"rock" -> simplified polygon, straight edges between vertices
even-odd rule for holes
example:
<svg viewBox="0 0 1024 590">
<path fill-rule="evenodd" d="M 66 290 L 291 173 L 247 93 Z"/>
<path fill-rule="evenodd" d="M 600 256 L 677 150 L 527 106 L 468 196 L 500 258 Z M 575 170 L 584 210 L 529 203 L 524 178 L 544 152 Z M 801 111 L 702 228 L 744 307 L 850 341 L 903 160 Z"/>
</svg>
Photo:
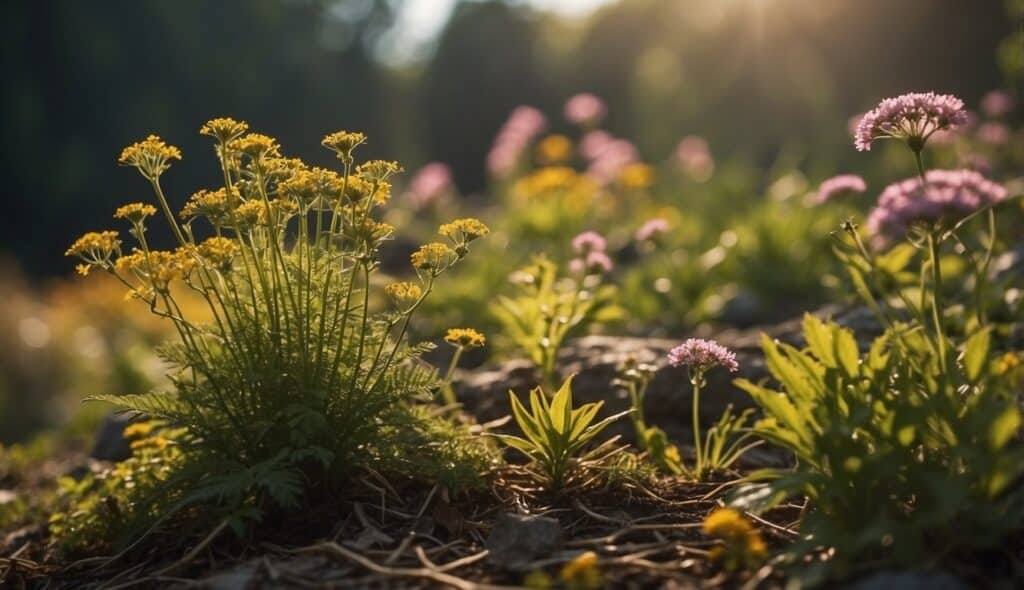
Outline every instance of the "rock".
<svg viewBox="0 0 1024 590">
<path fill-rule="evenodd" d="M 628 409 L 629 402 L 624 392 L 612 385 L 620 365 L 631 355 L 641 362 L 656 364 L 659 368 L 649 386 L 644 410 L 647 421 L 662 428 L 674 440 L 688 440 L 691 436 L 691 387 L 686 369 L 667 366 L 667 352 L 684 339 L 644 338 L 599 335 L 585 337 L 569 342 L 560 353 L 558 365 L 563 376 L 575 374 L 574 399 L 576 404 L 605 400 L 602 416 Z M 745 329 L 728 329 L 715 333 L 704 331 L 687 336 L 714 338 L 737 354 L 740 370 L 736 375 L 718 369 L 707 375 L 708 383 L 701 393 L 701 421 L 706 424 L 717 419 L 730 403 L 737 409 L 753 407 L 749 396 L 734 386 L 733 380 L 740 377 L 755 381 L 769 377 L 761 349 L 761 333 L 799 347 L 802 343 L 802 315 L 778 324 Z M 507 393 L 510 389 L 522 396 L 539 382 L 531 362 L 519 359 L 509 361 L 495 368 L 460 372 L 455 386 L 458 397 L 468 411 L 482 421 L 494 420 L 510 413 Z M 862 352 L 867 350 L 871 340 L 881 332 L 869 310 L 857 308 L 852 310 L 831 306 L 813 312 L 819 317 L 832 319 L 856 332 Z M 632 427 L 628 420 L 621 420 L 607 428 L 609 435 L 618 434 L 632 440 Z"/>
<path fill-rule="evenodd" d="M 953 575 L 943 572 L 907 571 L 885 571 L 871 575 L 846 586 L 844 590 L 889 590 L 893 589 L 908 590 L 969 590 L 969 586 Z"/>
<path fill-rule="evenodd" d="M 550 555 L 564 544 L 564 532 L 558 520 L 550 517 L 504 513 L 499 515 L 485 542 L 485 546 L 490 552 L 488 559 L 492 564 L 511 570 L 520 570 L 525 568 L 528 563 L 537 558 Z"/>
<path fill-rule="evenodd" d="M 111 413 L 105 417 L 96 434 L 90 456 L 95 459 L 103 461 L 121 461 L 131 457 L 131 451 L 129 443 L 123 435 L 124 428 L 139 417 L 133 413 Z"/>
</svg>

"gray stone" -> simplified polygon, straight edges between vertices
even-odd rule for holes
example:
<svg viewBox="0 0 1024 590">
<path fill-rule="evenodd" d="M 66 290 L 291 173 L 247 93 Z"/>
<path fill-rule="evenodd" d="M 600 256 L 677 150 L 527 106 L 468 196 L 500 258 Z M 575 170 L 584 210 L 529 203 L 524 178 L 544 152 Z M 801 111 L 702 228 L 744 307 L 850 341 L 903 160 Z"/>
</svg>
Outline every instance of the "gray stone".
<svg viewBox="0 0 1024 590">
<path fill-rule="evenodd" d="M 540 557 L 549 556 L 564 544 L 564 532 L 558 520 L 548 517 L 504 513 L 499 515 L 485 542 L 485 546 L 490 552 L 488 559 L 491 564 L 512 570 L 524 569 L 530 561 Z"/>
<path fill-rule="evenodd" d="M 111 413 L 106 416 L 98 429 L 94 439 L 93 447 L 90 453 L 90 457 L 103 461 L 121 461 L 131 457 L 131 449 L 129 443 L 123 435 L 124 428 L 137 418 L 139 414 L 131 413 Z"/>
</svg>

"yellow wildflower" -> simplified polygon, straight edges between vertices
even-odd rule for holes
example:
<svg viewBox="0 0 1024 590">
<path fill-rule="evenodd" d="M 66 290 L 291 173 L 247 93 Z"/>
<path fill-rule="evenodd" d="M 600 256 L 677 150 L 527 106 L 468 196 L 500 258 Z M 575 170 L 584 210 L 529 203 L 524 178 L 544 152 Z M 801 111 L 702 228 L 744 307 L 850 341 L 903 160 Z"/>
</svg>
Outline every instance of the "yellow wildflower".
<svg viewBox="0 0 1024 590">
<path fill-rule="evenodd" d="M 565 564 L 559 574 L 559 578 L 570 590 L 596 590 L 604 586 L 598 565 L 599 561 L 597 554 L 591 551 L 587 551 Z"/>
<path fill-rule="evenodd" d="M 463 218 L 441 225 L 438 232 L 443 236 L 451 238 L 457 244 L 467 244 L 490 233 L 490 228 L 476 218 Z"/>
<path fill-rule="evenodd" d="M 738 511 L 728 508 L 717 509 L 704 519 L 702 528 L 705 534 L 716 537 L 728 540 L 733 540 L 740 539 L 750 533 L 753 529 L 748 520 L 741 515 Z"/>
<path fill-rule="evenodd" d="M 237 207 L 233 213 L 233 220 L 235 224 L 241 227 L 250 227 L 258 224 L 265 215 L 265 205 L 260 201 L 255 201 L 246 202 Z"/>
<path fill-rule="evenodd" d="M 347 162 L 351 162 L 352 158 L 352 153 L 355 148 L 366 141 L 366 137 L 363 133 L 357 132 L 339 131 L 331 134 L 324 137 L 321 143 L 323 146 L 336 152 L 340 160 Z"/>
<path fill-rule="evenodd" d="M 115 212 L 114 217 L 118 219 L 127 219 L 135 224 L 140 223 L 146 218 L 155 214 L 157 210 L 154 206 L 141 203 L 132 203 L 119 207 Z"/>
<path fill-rule="evenodd" d="M 465 348 L 469 349 L 483 347 L 486 342 L 485 336 L 481 333 L 471 328 L 450 328 L 445 335 L 445 341 L 451 345 L 460 348 Z"/>
<path fill-rule="evenodd" d="M 1000 375 L 1004 375 L 1014 370 L 1020 366 L 1021 362 L 1020 354 L 1011 351 L 1000 356 L 996 361 L 995 372 Z"/>
<path fill-rule="evenodd" d="M 237 121 L 232 118 L 225 117 L 211 119 L 200 128 L 199 134 L 215 137 L 220 143 L 225 144 L 236 139 L 245 133 L 248 128 L 248 124 L 243 121 Z"/>
<path fill-rule="evenodd" d="M 396 162 L 380 160 L 372 160 L 359 165 L 356 170 L 357 175 L 369 182 L 374 183 L 379 183 L 384 181 L 392 175 L 403 171 L 402 167 Z"/>
<path fill-rule="evenodd" d="M 255 133 L 249 133 L 238 138 L 232 141 L 229 145 L 231 149 L 241 153 L 255 160 L 261 160 L 267 157 L 279 157 L 279 147 L 277 141 L 273 138 L 263 134 Z"/>
<path fill-rule="evenodd" d="M 166 438 L 158 436 L 131 441 L 130 448 L 135 451 L 149 448 L 159 450 L 164 450 L 170 445 L 170 441 Z"/>
<path fill-rule="evenodd" d="M 201 216 L 205 216 L 215 224 L 220 224 L 232 209 L 241 203 L 241 196 L 237 189 L 232 188 L 230 195 L 226 189 L 222 188 L 213 191 L 201 190 L 193 194 L 180 213 L 181 219 L 188 220 Z"/>
<path fill-rule="evenodd" d="M 653 183 L 654 175 L 654 171 L 651 166 L 643 163 L 633 163 L 624 167 L 621 172 L 619 178 L 619 182 L 624 188 L 632 190 L 639 190 L 647 188 Z"/>
<path fill-rule="evenodd" d="M 146 139 L 124 148 L 118 160 L 121 165 L 136 167 L 142 175 L 150 180 L 154 180 L 170 167 L 169 161 L 173 159 L 181 160 L 182 156 L 178 148 L 167 144 L 156 135 L 149 135 Z"/>
<path fill-rule="evenodd" d="M 238 252 L 238 246 L 233 240 L 222 237 L 211 237 L 206 240 L 197 246 L 197 251 L 200 256 L 215 267 L 223 271 L 227 271 L 231 267 L 235 257 Z"/>
<path fill-rule="evenodd" d="M 406 309 L 417 302 L 422 296 L 422 289 L 419 285 L 409 282 L 397 282 L 385 286 L 384 291 L 389 296 L 398 308 Z"/>
<path fill-rule="evenodd" d="M 296 170 L 292 175 L 278 184 L 278 190 L 280 194 L 285 195 L 294 199 L 304 206 L 308 206 L 315 201 L 319 193 L 319 178 L 317 174 L 310 170 Z"/>
<path fill-rule="evenodd" d="M 559 134 L 552 134 L 542 139 L 538 144 L 536 150 L 537 159 L 540 163 L 545 165 L 563 163 L 571 158 L 573 146 L 572 141 L 566 136 Z"/>
<path fill-rule="evenodd" d="M 135 422 L 130 424 L 124 429 L 123 434 L 124 437 L 129 439 L 146 437 L 153 431 L 155 424 L 150 421 L 142 421 L 140 422 Z"/>
<path fill-rule="evenodd" d="M 77 256 L 89 262 L 95 260 L 105 260 L 119 247 L 121 242 L 118 238 L 118 232 L 114 231 L 103 231 L 101 232 L 88 232 L 73 243 L 68 249 L 65 254 L 67 256 Z"/>
<path fill-rule="evenodd" d="M 427 271 L 435 276 L 446 269 L 453 264 L 458 258 L 456 252 L 446 244 L 434 242 L 421 246 L 417 251 L 412 254 L 411 259 L 413 266 L 418 270 Z"/>
</svg>

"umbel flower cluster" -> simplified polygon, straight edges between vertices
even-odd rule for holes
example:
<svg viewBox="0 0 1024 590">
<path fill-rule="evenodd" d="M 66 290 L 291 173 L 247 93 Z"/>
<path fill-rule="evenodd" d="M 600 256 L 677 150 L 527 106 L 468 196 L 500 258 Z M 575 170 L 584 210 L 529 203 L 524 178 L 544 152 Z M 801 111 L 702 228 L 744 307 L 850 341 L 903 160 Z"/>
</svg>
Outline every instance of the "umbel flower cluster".
<svg viewBox="0 0 1024 590">
<path fill-rule="evenodd" d="M 214 139 L 224 185 L 197 191 L 178 213 L 172 209 L 159 180 L 182 152 L 153 135 L 124 149 L 119 163 L 135 168 L 153 187 L 155 204 L 135 203 L 119 208 L 114 216 L 128 225 L 132 241 L 129 247 L 115 231 L 88 233 L 73 244 L 66 254 L 80 258 L 80 273 L 101 270 L 112 274 L 155 313 L 172 321 L 180 338 L 163 353 L 175 368 L 172 391 L 99 398 L 146 414 L 184 432 L 182 444 L 192 454 L 248 474 L 247 485 L 270 485 L 272 473 L 283 473 L 285 482 L 316 472 L 327 478 L 343 476 L 362 462 L 371 461 L 414 396 L 431 394 L 438 384 L 435 372 L 417 359 L 424 346 L 407 346 L 404 335 L 414 312 L 433 289 L 437 278 L 468 255 L 470 243 L 490 232 L 485 225 L 474 219 L 461 219 L 440 227 L 440 240 L 421 247 L 411 258 L 414 281 L 389 284 L 382 288 L 393 308 L 374 313 L 371 298 L 380 247 L 393 236 L 394 228 L 378 220 L 380 209 L 390 200 L 392 175 L 402 171 L 398 163 L 372 160 L 356 165 L 354 153 L 365 140 L 364 134 L 342 131 L 325 136 L 321 144 L 336 154 L 342 165 L 341 171 L 308 166 L 299 159 L 285 157 L 276 139 L 249 131 L 245 123 L 224 117 L 207 122 L 199 132 Z M 173 250 L 155 250 L 148 237 L 148 225 L 160 209 L 178 243 Z M 207 302 L 209 322 L 195 321 L 179 301 L 181 290 L 191 290 Z M 279 505 L 294 504 L 297 485 L 277 485 L 267 491 Z"/>
<path fill-rule="evenodd" d="M 889 138 L 903 140 L 916 152 L 920 151 L 929 137 L 939 131 L 943 131 L 965 124 L 969 118 L 962 100 L 952 95 L 944 95 L 929 93 L 911 93 L 883 100 L 877 107 L 864 115 L 857 126 L 855 134 L 855 147 L 861 151 L 869 151 L 875 139 Z"/>
<path fill-rule="evenodd" d="M 879 239 L 890 240 L 902 238 L 915 224 L 936 224 L 945 220 L 955 222 L 989 206 L 995 205 L 1007 197 L 1007 190 L 1001 185 L 989 180 L 975 170 L 930 170 L 925 175 L 923 184 L 921 177 L 915 176 L 889 185 L 879 196 L 877 205 L 866 220 L 868 232 Z"/>
</svg>

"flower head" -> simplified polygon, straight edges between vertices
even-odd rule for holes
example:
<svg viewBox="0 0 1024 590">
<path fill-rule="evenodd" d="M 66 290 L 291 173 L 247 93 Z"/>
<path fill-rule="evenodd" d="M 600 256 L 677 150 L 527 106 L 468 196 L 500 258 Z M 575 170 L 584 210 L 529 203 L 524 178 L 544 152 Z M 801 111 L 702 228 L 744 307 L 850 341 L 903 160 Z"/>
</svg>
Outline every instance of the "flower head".
<svg viewBox="0 0 1024 590">
<path fill-rule="evenodd" d="M 200 129 L 198 133 L 216 138 L 220 144 L 226 144 L 242 136 L 248 129 L 248 124 L 243 121 L 237 121 L 232 118 L 214 118 L 205 123 Z"/>
<path fill-rule="evenodd" d="M 996 118 L 1003 117 L 1009 114 L 1015 106 L 1013 97 L 1007 92 L 1003 90 L 993 90 L 986 94 L 981 101 L 981 110 L 986 116 Z"/>
<path fill-rule="evenodd" d="M 714 546 L 709 555 L 712 561 L 720 562 L 727 571 L 744 567 L 751 567 L 761 562 L 767 554 L 768 549 L 760 534 L 742 514 L 732 508 L 718 508 L 705 518 L 702 529 L 706 535 L 717 538 L 722 544 Z"/>
<path fill-rule="evenodd" d="M 75 267 L 81 275 L 87 275 L 93 266 L 107 266 L 112 255 L 119 250 L 121 242 L 118 238 L 118 231 L 104 231 L 102 232 L 91 232 L 87 233 L 74 242 L 66 251 L 65 256 L 75 256 L 83 260 L 86 264 Z"/>
<path fill-rule="evenodd" d="M 137 168 L 142 175 L 150 180 L 154 180 L 170 167 L 169 161 L 174 159 L 181 160 L 182 154 L 178 148 L 167 144 L 156 135 L 149 135 L 146 139 L 124 148 L 118 160 L 119 164 Z"/>
<path fill-rule="evenodd" d="M 979 126 L 976 132 L 978 140 L 984 143 L 995 146 L 1001 146 L 1007 144 L 1010 139 L 1010 129 L 1006 124 L 997 122 L 988 122 Z"/>
<path fill-rule="evenodd" d="M 222 188 L 214 191 L 201 190 L 193 194 L 180 213 L 180 217 L 186 221 L 201 216 L 205 216 L 213 223 L 219 225 L 235 207 L 241 204 L 241 197 L 237 189 L 233 188 L 230 195 L 226 189 Z"/>
<path fill-rule="evenodd" d="M 405 197 L 415 209 L 422 209 L 436 202 L 450 192 L 453 186 L 451 169 L 445 164 L 440 162 L 433 162 L 423 166 L 415 173 L 410 181 Z"/>
<path fill-rule="evenodd" d="M 964 124 L 969 120 L 962 100 L 952 95 L 940 95 L 933 92 L 927 93 L 912 93 L 885 99 L 874 109 L 865 114 L 857 126 L 855 137 L 855 146 L 860 151 L 869 151 L 874 140 L 882 138 L 891 138 L 903 140 L 915 151 L 920 151 L 929 137 L 937 131 L 950 129 Z"/>
<path fill-rule="evenodd" d="M 717 366 L 722 366 L 730 372 L 737 372 L 739 367 L 735 353 L 715 341 L 691 338 L 671 350 L 668 354 L 669 364 L 673 366 L 687 366 L 695 373 L 703 373 Z"/>
<path fill-rule="evenodd" d="M 415 252 L 411 255 L 411 261 L 414 268 L 420 271 L 424 271 L 434 276 L 438 275 L 452 265 L 458 258 L 457 253 L 450 247 L 445 244 L 436 242 L 423 245 Z"/>
<path fill-rule="evenodd" d="M 397 162 L 380 160 L 371 160 L 359 165 L 356 170 L 357 175 L 361 177 L 368 182 L 373 183 L 383 183 L 392 175 L 403 171 L 403 168 Z"/>
<path fill-rule="evenodd" d="M 506 176 L 512 172 L 527 146 L 543 131 L 547 124 L 546 119 L 541 111 L 529 106 L 520 106 L 513 110 L 497 134 L 487 157 L 487 166 L 489 171 L 496 176 Z"/>
<path fill-rule="evenodd" d="M 572 155 L 572 141 L 566 136 L 559 134 L 553 134 L 545 137 L 537 144 L 536 151 L 537 159 L 540 163 L 545 165 L 562 163 L 570 159 Z"/>
<path fill-rule="evenodd" d="M 624 166 L 619 175 L 619 183 L 625 188 L 631 190 L 639 190 L 647 188 L 653 183 L 654 177 L 654 170 L 650 165 L 639 162 L 635 162 Z"/>
<path fill-rule="evenodd" d="M 579 125 L 596 125 L 603 119 L 606 113 L 606 107 L 603 101 L 592 93 L 580 93 L 569 98 L 564 106 L 564 114 L 566 119 L 570 122 Z"/>
<path fill-rule="evenodd" d="M 256 161 L 261 161 L 265 158 L 274 158 L 280 156 L 279 145 L 275 139 L 267 135 L 256 133 L 249 133 L 234 140 L 228 145 L 229 149 L 245 155 Z"/>
<path fill-rule="evenodd" d="M 417 284 L 409 282 L 397 282 L 386 285 L 384 288 L 385 293 L 395 304 L 399 308 L 405 310 L 420 300 L 423 294 L 422 288 Z"/>
<path fill-rule="evenodd" d="M 578 590 L 596 590 L 605 586 L 600 572 L 598 555 L 591 550 L 583 553 L 564 565 L 559 573 L 559 578 L 567 588 Z"/>
<path fill-rule="evenodd" d="M 647 242 L 656 240 L 660 236 L 669 230 L 669 222 L 663 218 L 652 218 L 644 223 L 635 233 L 635 240 L 639 242 Z"/>
<path fill-rule="evenodd" d="M 214 267 L 224 272 L 228 271 L 232 266 L 235 258 L 239 250 L 238 246 L 233 240 L 222 237 L 210 237 L 197 246 L 197 252 L 200 256 Z"/>
<path fill-rule="evenodd" d="M 817 195 L 816 202 L 820 204 L 839 198 L 853 194 L 859 194 L 865 192 L 867 188 L 865 181 L 860 176 L 847 174 L 832 177 L 828 179 L 821 184 Z"/>
<path fill-rule="evenodd" d="M 474 218 L 463 218 L 441 225 L 439 229 L 439 234 L 449 238 L 458 245 L 464 245 L 489 234 L 490 230 L 487 225 Z"/>
<path fill-rule="evenodd" d="M 708 142 L 702 137 L 693 135 L 682 138 L 676 149 L 676 158 L 683 171 L 694 180 L 698 182 L 704 182 L 710 179 L 714 173 L 715 163 Z"/>
<path fill-rule="evenodd" d="M 481 333 L 471 328 L 450 328 L 445 335 L 445 341 L 449 344 L 456 347 L 469 349 L 483 347 L 486 342 L 485 336 Z"/>
<path fill-rule="evenodd" d="M 338 158 L 345 162 L 351 163 L 353 150 L 366 141 L 366 136 L 360 132 L 339 131 L 325 136 L 321 142 L 324 147 L 336 152 Z"/>
<path fill-rule="evenodd" d="M 986 178 L 975 170 L 929 170 L 925 177 L 927 184 L 923 190 L 920 177 L 913 177 L 889 185 L 879 197 L 877 205 L 868 216 L 866 227 L 876 240 L 884 244 L 904 236 L 911 227 L 918 224 L 933 224 L 945 221 L 957 221 L 975 212 L 1004 200 L 1008 193 L 1004 187 Z"/>
<path fill-rule="evenodd" d="M 573 250 L 579 254 L 585 254 L 596 251 L 602 252 L 606 250 L 607 244 L 606 239 L 598 233 L 593 231 L 586 231 L 573 238 L 572 243 Z"/>
<path fill-rule="evenodd" d="M 135 224 L 141 223 L 145 219 L 155 214 L 157 210 L 154 206 L 141 203 L 132 203 L 119 207 L 115 212 L 114 217 L 117 219 L 126 219 Z"/>
</svg>

